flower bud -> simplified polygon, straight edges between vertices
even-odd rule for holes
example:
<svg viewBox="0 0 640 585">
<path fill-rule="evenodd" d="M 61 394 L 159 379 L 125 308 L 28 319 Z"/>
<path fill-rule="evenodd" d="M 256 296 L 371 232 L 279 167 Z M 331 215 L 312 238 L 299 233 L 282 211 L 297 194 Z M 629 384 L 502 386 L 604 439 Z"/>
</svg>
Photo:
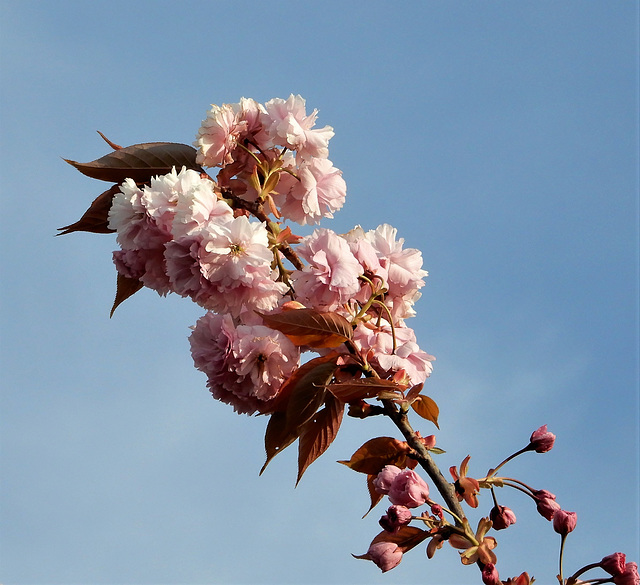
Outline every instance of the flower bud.
<svg viewBox="0 0 640 585">
<path fill-rule="evenodd" d="M 553 516 L 553 527 L 556 532 L 564 536 L 565 536 L 575 528 L 577 521 L 577 514 L 574 512 L 570 512 L 560 509 L 555 512 Z"/>
<path fill-rule="evenodd" d="M 501 585 L 501 580 L 500 582 L 498 571 L 493 563 L 488 563 L 483 566 L 482 572 L 482 580 L 485 585 Z"/>
<path fill-rule="evenodd" d="M 533 432 L 530 438 L 530 443 L 529 448 L 536 451 L 538 453 L 544 453 L 550 451 L 554 445 L 556 437 L 553 433 L 547 431 L 547 425 L 540 426 L 540 428 Z"/>
<path fill-rule="evenodd" d="M 619 575 L 624 573 L 626 562 L 626 554 L 617 552 L 603 558 L 600 563 L 600 567 L 607 572 L 613 576 Z"/>
<path fill-rule="evenodd" d="M 394 505 L 387 510 L 387 514 L 381 517 L 379 523 L 384 530 L 388 532 L 395 533 L 403 526 L 409 524 L 412 518 L 412 513 L 406 506 Z"/>
<path fill-rule="evenodd" d="M 387 542 L 378 542 L 372 544 L 364 557 L 374 562 L 384 573 L 396 567 L 402 561 L 402 551 L 395 543 Z"/>
<path fill-rule="evenodd" d="M 561 509 L 560 505 L 555 500 L 556 496 L 546 490 L 537 490 L 533 492 L 534 499 L 535 499 L 538 512 L 545 518 L 550 521 L 553 517 L 555 512 Z"/>
<path fill-rule="evenodd" d="M 624 572 L 618 575 L 613 577 L 613 583 L 616 585 L 636 585 L 640 584 L 640 577 L 638 573 L 638 568 L 636 562 L 630 562 L 625 565 Z"/>
<path fill-rule="evenodd" d="M 496 505 L 492 509 L 489 516 L 495 530 L 500 530 L 505 529 L 516 522 L 516 517 L 514 512 L 510 509 L 508 507 Z"/>
</svg>

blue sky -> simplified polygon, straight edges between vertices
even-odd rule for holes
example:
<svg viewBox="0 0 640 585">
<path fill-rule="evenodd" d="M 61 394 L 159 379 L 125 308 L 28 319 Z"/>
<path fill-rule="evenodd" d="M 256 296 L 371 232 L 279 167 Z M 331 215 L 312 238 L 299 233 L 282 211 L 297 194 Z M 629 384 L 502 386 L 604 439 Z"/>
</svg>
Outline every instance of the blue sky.
<svg viewBox="0 0 640 585">
<path fill-rule="evenodd" d="M 566 563 L 574 569 L 619 550 L 638 560 L 638 3 L 633 1 L 335 2 L 62 1 L 49 3 L 3 0 L 0 4 L 1 71 L 2 257 L 0 580 L 6 584 L 153 584 L 478 583 L 477 570 L 463 567 L 448 545 L 427 561 L 422 547 L 410 552 L 396 570 L 383 576 L 373 564 L 351 558 L 364 552 L 377 530 L 378 512 L 361 519 L 369 504 L 363 478 L 335 461 L 348 458 L 368 437 L 395 434 L 386 420 L 346 420 L 331 450 L 311 467 L 295 490 L 295 450 L 276 457 L 262 477 L 264 419 L 241 417 L 209 397 L 203 375 L 192 367 L 187 337 L 201 310 L 187 300 L 141 291 L 108 318 L 115 288 L 114 237 L 78 233 L 55 239 L 56 228 L 75 221 L 105 186 L 74 171 L 61 157 L 88 162 L 108 152 L 96 129 L 122 145 L 159 140 L 191 143 L 210 104 L 302 94 L 335 131 L 329 155 L 348 183 L 347 204 L 326 226 L 339 232 L 391 222 L 409 246 L 421 249 L 430 274 L 413 323 L 421 347 L 438 358 L 426 391 L 440 404 L 444 470 L 471 453 L 471 472 L 478 475 L 527 442 L 530 432 L 546 422 L 559 439 L 547 456 L 529 454 L 508 468 L 513 476 L 556 493 L 563 508 L 578 512 L 578 527 L 567 542 Z M 559 538 L 519 493 L 498 494 L 519 516 L 516 525 L 498 536 L 498 566 L 504 578 L 527 570 L 543 584 L 555 581 Z"/>
</svg>

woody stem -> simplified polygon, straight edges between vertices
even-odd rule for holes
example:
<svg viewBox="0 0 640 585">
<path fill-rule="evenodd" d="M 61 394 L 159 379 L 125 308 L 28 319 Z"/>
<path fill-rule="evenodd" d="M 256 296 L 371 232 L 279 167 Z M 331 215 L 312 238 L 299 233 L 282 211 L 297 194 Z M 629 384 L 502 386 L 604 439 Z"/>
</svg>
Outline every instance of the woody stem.
<svg viewBox="0 0 640 585">
<path fill-rule="evenodd" d="M 421 466 L 429 476 L 434 485 L 445 501 L 448 508 L 460 519 L 464 519 L 465 515 L 455 493 L 453 485 L 445 479 L 440 470 L 433 460 L 430 454 L 422 442 L 419 440 L 410 424 L 406 413 L 400 411 L 392 401 L 388 400 L 382 400 L 385 412 L 401 432 L 405 438 L 408 444 L 417 454 L 417 459 Z M 456 519 L 456 525 L 460 524 Z"/>
</svg>

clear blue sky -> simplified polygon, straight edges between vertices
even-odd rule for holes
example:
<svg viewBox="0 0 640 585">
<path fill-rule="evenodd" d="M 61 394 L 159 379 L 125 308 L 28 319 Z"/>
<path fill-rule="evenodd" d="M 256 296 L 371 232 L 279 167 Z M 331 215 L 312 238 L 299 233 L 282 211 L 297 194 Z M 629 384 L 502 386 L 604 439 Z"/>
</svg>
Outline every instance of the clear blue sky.
<svg viewBox="0 0 640 585">
<path fill-rule="evenodd" d="M 448 544 L 429 562 L 419 547 L 385 576 L 372 564 L 350 557 L 365 552 L 377 529 L 378 512 L 360 519 L 369 504 L 363 478 L 338 463 L 373 435 L 395 435 L 385 420 L 346 420 L 338 440 L 295 489 L 295 450 L 279 455 L 262 477 L 264 419 L 241 417 L 208 396 L 204 376 L 193 368 L 186 337 L 202 310 L 186 300 L 141 291 L 108 318 L 115 288 L 114 237 L 78 233 L 55 239 L 56 228 L 76 220 L 105 185 L 80 175 L 60 158 L 89 161 L 108 152 L 96 129 L 121 145 L 162 140 L 191 143 L 210 104 L 302 94 L 336 132 L 329 155 L 348 183 L 347 205 L 327 226 L 341 233 L 359 223 L 370 229 L 385 221 L 397 227 L 409 246 L 421 249 L 430 274 L 413 324 L 422 348 L 438 358 L 426 391 L 440 404 L 444 469 L 471 453 L 471 472 L 480 474 L 526 442 L 532 430 L 545 423 L 559 436 L 554 450 L 545 456 L 528 454 L 509 469 L 514 476 L 556 493 L 563 508 L 578 512 L 578 527 L 567 542 L 566 563 L 573 569 L 619 550 L 638 560 L 638 1 L 337 2 L 59 1 L 51 3 L 3 0 L 0 4 L 2 181 L 2 344 L 0 581 L 5 584 L 312 584 L 455 584 L 480 582 L 475 568 L 464 568 Z M 559 538 L 520 494 L 505 492 L 500 502 L 515 509 L 519 523 L 498 536 L 499 569 L 505 577 L 527 570 L 543 585 L 555 581 Z"/>
</svg>

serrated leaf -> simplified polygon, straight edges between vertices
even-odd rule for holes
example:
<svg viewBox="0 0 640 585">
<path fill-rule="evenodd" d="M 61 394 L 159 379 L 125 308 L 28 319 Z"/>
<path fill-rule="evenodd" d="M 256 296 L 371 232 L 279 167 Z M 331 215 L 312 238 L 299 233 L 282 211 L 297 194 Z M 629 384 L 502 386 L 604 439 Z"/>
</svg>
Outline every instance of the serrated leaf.
<svg viewBox="0 0 640 585">
<path fill-rule="evenodd" d="M 153 176 L 168 174 L 174 166 L 178 172 L 183 167 L 203 172 L 202 167 L 196 163 L 197 150 L 190 146 L 178 143 L 159 142 L 138 144 L 122 148 L 93 161 L 86 163 L 81 163 L 71 160 L 63 159 L 82 173 L 92 178 L 116 183 L 120 183 L 129 177 L 138 183 L 148 182 Z"/>
<path fill-rule="evenodd" d="M 109 316 L 112 317 L 117 307 L 125 300 L 137 292 L 143 287 L 143 283 L 138 279 L 127 277 L 119 273 L 117 274 L 116 291 L 116 296 Z"/>
<path fill-rule="evenodd" d="M 399 528 L 396 532 L 392 533 L 385 531 L 381 532 L 372 540 L 371 544 L 382 542 L 386 542 L 395 543 L 401 550 L 404 553 L 418 545 L 431 535 L 431 532 L 412 526 L 406 525 Z"/>
<path fill-rule="evenodd" d="M 265 433 L 265 449 L 267 457 L 265 462 L 259 473 L 261 475 L 264 471 L 271 460 L 279 453 L 294 442 L 298 437 L 297 430 L 292 431 L 287 429 L 286 424 L 286 412 L 275 412 L 270 416 Z"/>
<path fill-rule="evenodd" d="M 314 348 L 335 348 L 353 337 L 353 329 L 348 321 L 339 314 L 331 312 L 321 313 L 313 309 L 306 308 L 286 311 L 269 315 L 258 313 L 263 319 L 266 325 L 283 333 L 295 344 L 301 346 L 308 346 Z"/>
<path fill-rule="evenodd" d="M 349 467 L 355 471 L 369 475 L 376 475 L 387 465 L 395 465 L 401 468 L 407 467 L 407 454 L 411 451 L 407 443 L 390 437 L 379 437 L 370 440 L 365 443 L 354 453 L 349 461 L 338 461 Z"/>
<path fill-rule="evenodd" d="M 370 498 L 371 503 L 369 508 L 365 514 L 364 514 L 363 518 L 367 516 L 370 511 L 383 499 L 384 495 L 378 492 L 375 488 L 373 482 L 376 478 L 378 474 L 367 474 L 367 486 Z"/>
<path fill-rule="evenodd" d="M 391 380 L 387 380 L 376 378 L 363 378 L 341 383 L 334 383 L 327 386 L 327 390 L 344 403 L 349 403 L 368 398 L 372 398 L 381 395 L 381 393 L 388 393 L 394 389 L 400 389 L 399 385 Z M 393 393 L 393 397 L 397 397 L 402 395 Z"/>
<path fill-rule="evenodd" d="M 317 412 L 313 418 L 302 426 L 299 440 L 298 473 L 296 486 L 307 468 L 326 451 L 336 437 L 341 424 L 344 412 L 344 404 L 328 394 L 326 398 L 324 408 Z"/>
<path fill-rule="evenodd" d="M 419 395 L 411 404 L 411 406 L 418 415 L 434 423 L 437 428 L 439 429 L 438 421 L 439 409 L 434 400 L 427 396 L 423 395 Z"/>
<path fill-rule="evenodd" d="M 57 229 L 61 232 L 56 235 L 62 235 L 78 231 L 82 231 L 94 233 L 113 233 L 115 230 L 108 228 L 108 214 L 111 207 L 113 198 L 119 191 L 119 185 L 114 185 L 96 198 L 78 222 Z"/>
</svg>

